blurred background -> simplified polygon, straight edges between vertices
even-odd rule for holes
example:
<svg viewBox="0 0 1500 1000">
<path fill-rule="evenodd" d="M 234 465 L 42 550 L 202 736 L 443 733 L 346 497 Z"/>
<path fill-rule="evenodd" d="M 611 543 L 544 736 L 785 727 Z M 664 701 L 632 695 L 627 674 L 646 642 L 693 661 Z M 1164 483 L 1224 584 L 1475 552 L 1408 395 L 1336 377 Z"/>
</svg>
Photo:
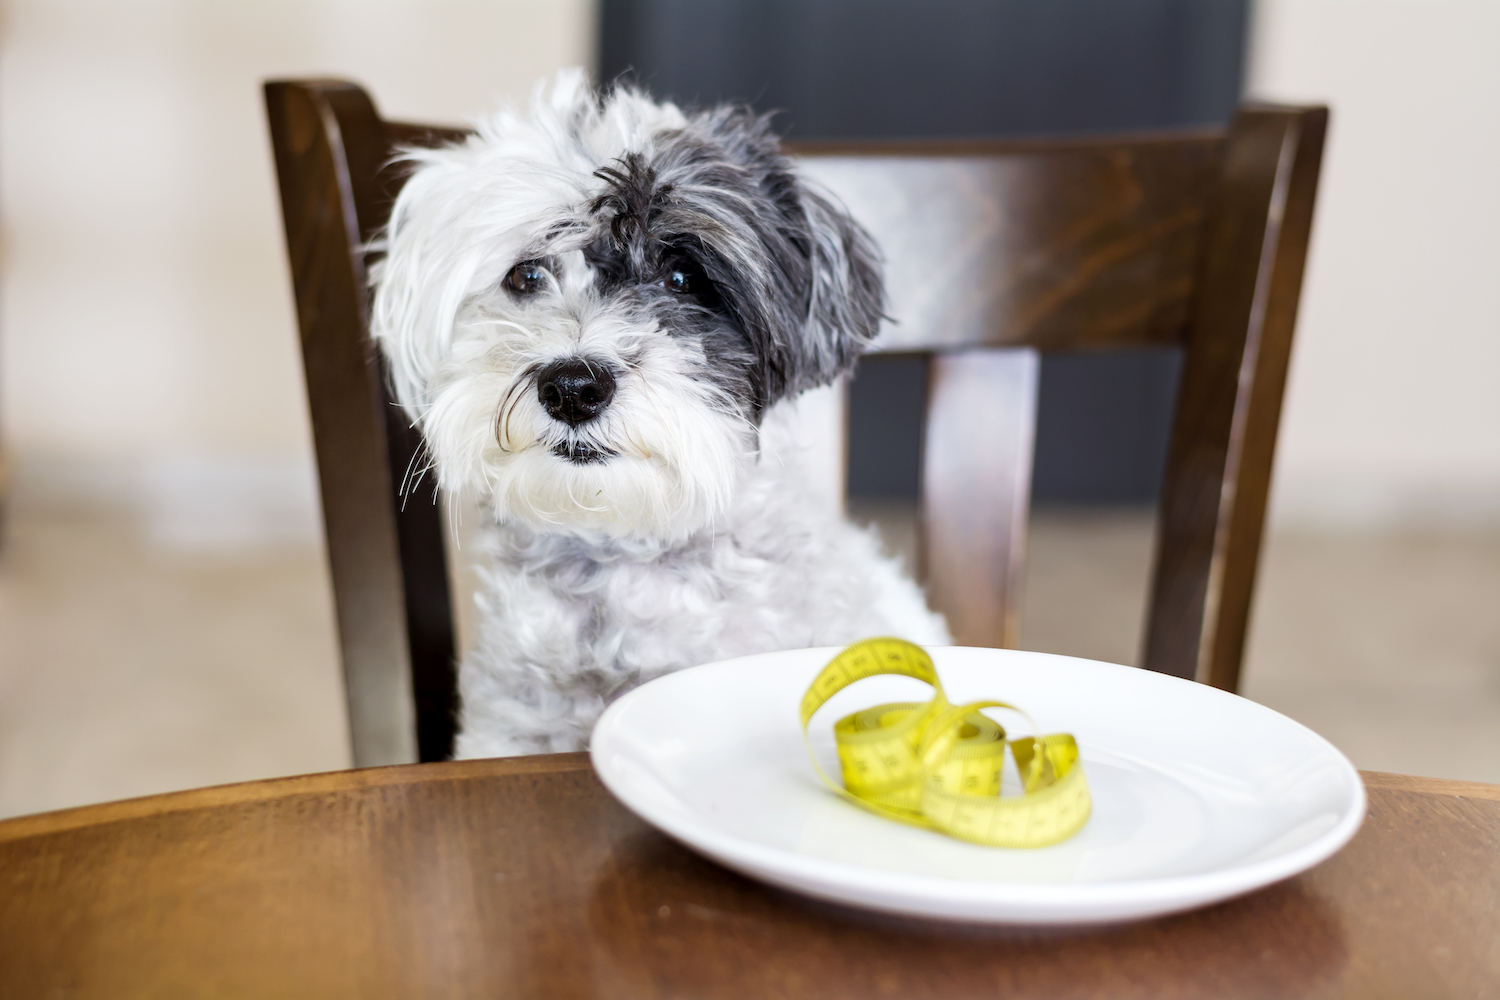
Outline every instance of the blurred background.
<svg viewBox="0 0 1500 1000">
<path fill-rule="evenodd" d="M 606 80 L 625 72 L 658 94 L 691 103 L 737 98 L 780 113 L 777 127 L 794 137 L 1072 134 L 1222 123 L 1243 97 L 1330 103 L 1333 114 L 1286 403 L 1242 692 L 1323 732 L 1364 768 L 1500 782 L 1500 240 L 1500 4 L 1478 0 L 563 0 L 542 4 L 494 0 L 5 0 L 0 5 L 0 430 L 7 525 L 0 565 L 0 816 L 214 783 L 348 766 L 347 740 L 308 422 L 260 83 L 268 77 L 342 76 L 364 83 L 390 117 L 462 123 L 565 66 L 584 65 Z M 1023 646 L 1124 662 L 1136 659 L 1158 477 L 1178 360 L 1171 351 L 1115 358 L 1051 356 L 1044 361 Z M 907 361 L 868 360 L 851 383 L 850 510 L 910 553 L 922 376 Z"/>
</svg>

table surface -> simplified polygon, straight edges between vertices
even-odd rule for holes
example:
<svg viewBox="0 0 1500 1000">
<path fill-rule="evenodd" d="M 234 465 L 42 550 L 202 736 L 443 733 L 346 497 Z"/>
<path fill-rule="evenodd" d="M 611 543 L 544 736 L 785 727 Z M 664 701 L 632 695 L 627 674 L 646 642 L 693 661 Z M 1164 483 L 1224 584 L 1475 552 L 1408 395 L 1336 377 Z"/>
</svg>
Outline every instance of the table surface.
<svg viewBox="0 0 1500 1000">
<path fill-rule="evenodd" d="M 1312 871 L 1234 901 L 1168 918 L 1093 929 L 988 928 L 877 916 L 805 900 L 746 880 L 690 853 L 637 820 L 603 789 L 583 754 L 368 769 L 265 781 L 140 799 L 0 821 L 0 996 L 11 997 L 734 997 L 1153 997 L 1472 997 L 1500 995 L 1500 787 L 1368 773 L 1369 817 L 1349 847 Z"/>
</svg>

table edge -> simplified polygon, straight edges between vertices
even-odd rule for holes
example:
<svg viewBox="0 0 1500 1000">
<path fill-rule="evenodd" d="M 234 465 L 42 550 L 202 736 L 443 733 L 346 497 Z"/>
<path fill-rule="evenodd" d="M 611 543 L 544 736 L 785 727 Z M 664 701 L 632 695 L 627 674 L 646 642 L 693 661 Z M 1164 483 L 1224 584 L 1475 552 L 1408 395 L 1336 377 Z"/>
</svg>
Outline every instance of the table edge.
<svg viewBox="0 0 1500 1000">
<path fill-rule="evenodd" d="M 410 784 L 586 770 L 591 769 L 588 752 L 577 752 L 372 767 L 263 779 L 153 795 L 0 819 L 0 843 L 90 826 L 171 813 L 266 801 L 303 795 Z"/>
<path fill-rule="evenodd" d="M 0 843 L 47 835 L 79 828 L 178 812 L 258 802 L 304 795 L 421 783 L 579 771 L 591 769 L 587 752 L 578 752 L 364 768 L 258 780 L 147 796 L 0 820 Z M 1369 771 L 1360 772 L 1367 789 L 1500 801 L 1500 785 Z"/>
<path fill-rule="evenodd" d="M 1500 801 L 1500 785 L 1452 779 L 1424 777 L 1385 772 L 1361 771 L 1361 775 L 1368 790 L 1384 790 Z"/>
</svg>

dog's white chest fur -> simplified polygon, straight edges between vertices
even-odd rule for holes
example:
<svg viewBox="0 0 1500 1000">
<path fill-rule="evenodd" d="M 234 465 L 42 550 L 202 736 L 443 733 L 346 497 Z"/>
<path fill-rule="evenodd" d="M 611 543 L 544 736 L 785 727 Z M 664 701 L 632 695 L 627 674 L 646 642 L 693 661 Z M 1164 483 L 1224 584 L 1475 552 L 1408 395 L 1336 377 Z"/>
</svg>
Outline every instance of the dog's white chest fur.
<svg viewBox="0 0 1500 1000">
<path fill-rule="evenodd" d="M 678 546 L 585 540 L 513 526 L 492 527 L 480 573 L 478 646 L 463 660 L 460 679 L 464 710 L 457 756 L 470 757 L 582 749 L 601 709 L 614 697 L 650 679 L 683 667 L 766 651 L 848 643 L 874 635 L 895 634 L 926 645 L 951 642 L 942 618 L 928 610 L 918 589 L 880 549 L 872 533 L 853 526 L 810 493 L 798 467 L 767 458 L 748 471 L 725 523 Z"/>
</svg>

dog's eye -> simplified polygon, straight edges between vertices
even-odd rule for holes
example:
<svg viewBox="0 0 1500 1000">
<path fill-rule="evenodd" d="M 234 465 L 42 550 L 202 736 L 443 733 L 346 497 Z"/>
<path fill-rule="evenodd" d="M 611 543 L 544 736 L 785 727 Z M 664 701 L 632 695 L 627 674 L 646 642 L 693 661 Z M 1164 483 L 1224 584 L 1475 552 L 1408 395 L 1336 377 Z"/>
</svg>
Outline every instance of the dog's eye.
<svg viewBox="0 0 1500 1000">
<path fill-rule="evenodd" d="M 547 273 L 539 260 L 523 261 L 514 266 L 503 281 L 504 286 L 518 296 L 531 296 L 541 289 L 546 279 Z"/>
<path fill-rule="evenodd" d="M 698 290 L 696 276 L 689 270 L 685 268 L 672 268 L 663 281 L 664 287 L 673 292 L 680 294 L 690 294 Z"/>
</svg>

